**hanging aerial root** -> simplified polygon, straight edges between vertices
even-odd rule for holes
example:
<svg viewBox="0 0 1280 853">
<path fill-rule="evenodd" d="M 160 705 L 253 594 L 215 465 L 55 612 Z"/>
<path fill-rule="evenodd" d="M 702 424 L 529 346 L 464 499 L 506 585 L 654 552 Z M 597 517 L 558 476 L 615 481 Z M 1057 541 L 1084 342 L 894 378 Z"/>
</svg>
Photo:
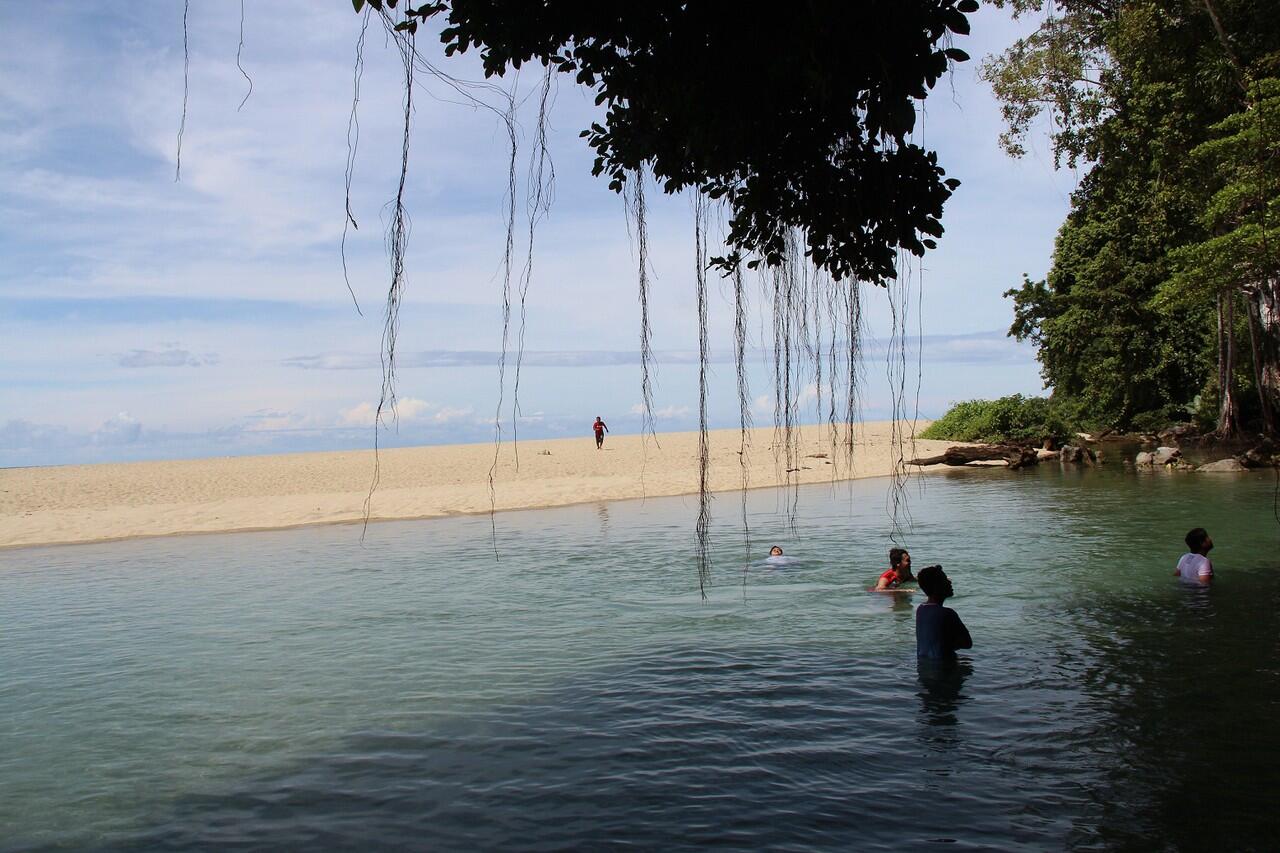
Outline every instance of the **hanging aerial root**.
<svg viewBox="0 0 1280 853">
<path fill-rule="evenodd" d="M 699 587 L 702 597 L 706 599 L 706 588 L 710 582 L 709 533 L 711 496 L 709 490 L 709 447 L 707 405 L 707 393 L 709 350 L 706 276 L 707 256 L 705 239 L 707 202 L 699 192 L 694 198 L 696 280 L 699 333 L 699 510 L 696 528 Z"/>
<path fill-rule="evenodd" d="M 747 458 L 750 447 L 750 431 L 752 424 L 750 408 L 750 397 L 746 367 L 747 329 L 747 311 L 745 285 L 740 265 L 733 270 L 734 306 L 734 357 L 736 373 L 740 428 L 740 447 L 738 451 L 741 477 L 741 509 L 744 543 L 743 583 L 745 588 L 747 571 L 751 558 L 751 536 L 748 515 L 747 492 L 749 488 L 749 470 Z"/>
<path fill-rule="evenodd" d="M 351 207 L 351 192 L 356 156 L 358 149 L 360 130 L 358 116 L 358 108 L 364 64 L 363 54 L 370 12 L 366 11 L 363 17 L 360 33 L 356 43 L 353 73 L 353 93 L 347 131 L 347 155 L 344 178 L 345 217 L 340 244 L 340 253 L 344 280 L 358 314 L 364 316 L 351 283 L 346 252 L 346 243 L 350 229 L 359 229 Z"/>
<path fill-rule="evenodd" d="M 631 198 L 632 203 L 631 216 L 635 224 L 637 254 L 638 258 L 638 294 L 640 313 L 640 355 L 642 402 L 643 410 L 642 432 L 647 432 L 657 445 L 656 426 L 653 411 L 653 386 L 654 358 L 652 348 L 652 332 L 650 323 L 649 296 L 650 285 L 645 192 L 645 171 L 642 166 L 634 172 L 634 187 Z"/>
<path fill-rule="evenodd" d="M 495 560 L 499 559 L 496 534 L 496 473 L 499 462 L 502 443 L 502 421 L 504 401 L 506 365 L 510 330 L 512 291 L 511 283 L 514 258 L 515 210 L 517 185 L 516 168 L 518 145 L 515 115 L 516 104 L 513 96 L 503 117 L 508 137 L 508 179 L 506 197 L 506 233 L 502 271 L 502 325 L 501 346 L 498 365 L 498 383 L 499 389 L 494 418 L 494 454 L 488 474 L 488 485 L 490 505 L 491 539 Z"/>
<path fill-rule="evenodd" d="M 551 67 L 546 66 L 541 84 L 537 122 L 528 172 L 531 176 L 526 199 L 528 225 L 526 261 L 519 285 L 519 318 L 511 413 L 513 450 L 517 471 L 519 467 L 518 446 L 518 425 L 520 414 L 519 398 L 527 316 L 527 297 L 532 275 L 536 228 L 541 219 L 549 213 L 554 185 L 554 167 L 551 161 L 547 138 L 547 117 L 553 73 Z M 514 170 L 509 176 L 514 182 Z"/>
<path fill-rule="evenodd" d="M 183 17 L 183 38 L 184 62 L 182 112 L 180 124 L 177 136 L 175 174 L 174 182 L 180 182 L 183 139 L 187 114 L 189 91 L 189 38 L 188 21 L 190 0 L 184 0 Z"/>
<path fill-rule="evenodd" d="M 409 35 L 405 43 L 400 42 L 405 85 L 399 180 L 395 197 L 389 205 L 390 213 L 386 241 L 391 270 L 391 280 L 388 288 L 381 353 L 383 377 L 382 386 L 374 420 L 375 469 L 370 489 L 364 504 L 364 520 L 366 528 L 369 520 L 372 496 L 380 480 L 379 433 L 387 413 L 396 421 L 396 344 L 398 333 L 398 315 L 405 284 L 405 257 L 411 225 L 405 202 L 405 188 L 407 180 L 412 124 L 414 83 L 413 64 L 413 36 Z"/>
<path fill-rule="evenodd" d="M 241 110 L 251 95 L 253 90 L 253 80 L 247 73 L 244 68 L 241 61 L 244 44 L 244 29 L 245 7 L 244 0 L 240 0 L 240 13 L 239 40 L 236 55 L 236 64 L 239 71 L 246 81 L 248 89 L 237 109 L 237 113 Z"/>
</svg>

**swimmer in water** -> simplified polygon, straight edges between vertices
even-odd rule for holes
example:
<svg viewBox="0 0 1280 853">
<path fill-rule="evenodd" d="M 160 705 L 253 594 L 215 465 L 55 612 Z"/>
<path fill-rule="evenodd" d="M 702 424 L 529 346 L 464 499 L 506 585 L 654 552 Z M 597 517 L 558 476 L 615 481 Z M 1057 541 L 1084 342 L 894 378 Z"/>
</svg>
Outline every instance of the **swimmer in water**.
<svg viewBox="0 0 1280 853">
<path fill-rule="evenodd" d="M 896 590 L 904 583 L 917 580 L 911 572 L 911 558 L 909 552 L 900 548 L 892 548 L 889 552 L 890 568 L 881 574 L 874 589 L 878 591 Z"/>
<path fill-rule="evenodd" d="M 783 556 L 783 549 L 779 546 L 775 545 L 770 549 L 769 556 L 772 557 L 778 557 Z"/>
<path fill-rule="evenodd" d="M 1195 528 L 1186 534 L 1185 541 L 1189 551 L 1181 557 L 1173 573 L 1183 583 L 1193 585 L 1208 586 L 1213 582 L 1214 576 L 1213 566 L 1207 555 L 1214 546 L 1213 540 L 1204 528 Z"/>
</svg>

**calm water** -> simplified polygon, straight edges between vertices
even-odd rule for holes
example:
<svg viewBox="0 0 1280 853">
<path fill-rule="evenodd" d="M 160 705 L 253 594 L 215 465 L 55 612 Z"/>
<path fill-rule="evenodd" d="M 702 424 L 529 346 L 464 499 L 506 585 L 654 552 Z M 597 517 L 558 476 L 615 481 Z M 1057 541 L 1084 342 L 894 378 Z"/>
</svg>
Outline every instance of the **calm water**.
<svg viewBox="0 0 1280 853">
<path fill-rule="evenodd" d="M 919 671 L 914 657 L 912 601 L 867 593 L 889 546 L 883 481 L 801 489 L 794 531 L 778 492 L 752 492 L 748 502 L 757 565 L 743 572 L 738 495 L 716 500 L 715 581 L 707 603 L 698 598 L 692 548 L 693 500 L 666 499 L 499 515 L 496 563 L 487 517 L 373 525 L 364 546 L 350 527 L 0 552 L 0 849 L 386 848 L 487 849 L 782 847 L 793 849 L 1277 849 L 1280 840 L 1280 541 L 1271 476 L 1124 476 L 1108 470 L 1061 473 L 1051 466 L 1037 473 L 956 472 L 910 488 L 914 564 L 944 563 L 977 646 L 954 671 Z M 1214 534 L 1219 583 L 1208 592 L 1179 589 L 1170 576 L 1186 529 L 1199 523 Z M 757 563 L 776 541 L 800 562 L 775 570 Z"/>
</svg>

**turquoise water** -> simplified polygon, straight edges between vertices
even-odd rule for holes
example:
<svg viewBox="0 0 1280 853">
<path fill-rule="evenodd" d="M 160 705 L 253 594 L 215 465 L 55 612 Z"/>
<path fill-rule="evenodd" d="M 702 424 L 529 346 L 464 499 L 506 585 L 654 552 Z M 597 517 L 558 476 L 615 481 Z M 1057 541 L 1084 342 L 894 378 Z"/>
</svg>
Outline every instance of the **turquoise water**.
<svg viewBox="0 0 1280 853">
<path fill-rule="evenodd" d="M 757 490 L 747 498 L 755 563 L 744 572 L 739 495 L 716 499 L 714 583 L 705 602 L 698 597 L 691 530 L 697 501 L 680 497 L 498 515 L 496 562 L 488 517 L 374 525 L 361 545 L 358 528 L 341 527 L 0 552 L 0 849 L 417 848 L 784 847 L 795 849 L 1266 849 L 1280 846 L 1275 804 L 1280 788 L 1280 544 L 1272 477 L 1141 476 L 1047 468 L 1034 472 L 958 471 L 909 486 L 914 564 L 944 563 L 976 646 L 954 671 L 916 669 L 911 599 L 867 593 L 890 545 L 884 481 L 801 488 L 794 530 L 788 524 L 785 493 Z M 1219 582 L 1208 592 L 1180 589 L 1170 576 L 1187 529 L 1201 524 L 1215 536 Z M 760 564 L 774 542 L 800 560 L 777 570 Z"/>
</svg>

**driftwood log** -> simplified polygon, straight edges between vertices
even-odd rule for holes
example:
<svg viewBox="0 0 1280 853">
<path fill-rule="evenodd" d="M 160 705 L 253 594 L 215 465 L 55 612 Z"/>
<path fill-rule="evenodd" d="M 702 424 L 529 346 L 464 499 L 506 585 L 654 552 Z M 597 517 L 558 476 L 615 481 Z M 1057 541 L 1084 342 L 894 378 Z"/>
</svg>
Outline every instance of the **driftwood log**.
<svg viewBox="0 0 1280 853">
<path fill-rule="evenodd" d="M 982 461 L 1004 461 L 1008 468 L 1015 469 L 1037 464 L 1039 459 L 1035 449 L 1009 445 L 975 445 L 973 446 L 954 446 L 949 448 L 940 455 L 909 460 L 906 464 L 922 466 L 940 464 L 959 466 Z"/>
</svg>

